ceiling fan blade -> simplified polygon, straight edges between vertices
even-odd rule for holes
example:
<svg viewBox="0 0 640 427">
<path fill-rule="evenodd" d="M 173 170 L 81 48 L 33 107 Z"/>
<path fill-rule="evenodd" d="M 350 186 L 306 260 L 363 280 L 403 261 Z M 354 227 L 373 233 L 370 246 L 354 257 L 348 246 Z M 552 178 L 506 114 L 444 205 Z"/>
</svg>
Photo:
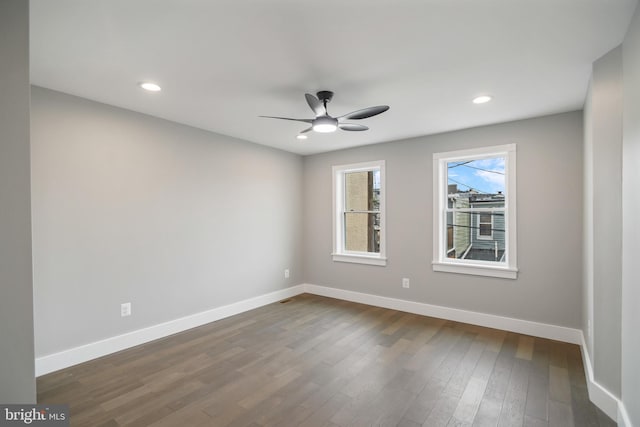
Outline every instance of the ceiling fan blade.
<svg viewBox="0 0 640 427">
<path fill-rule="evenodd" d="M 312 128 L 314 127 L 310 127 L 300 132 L 301 134 L 304 133 L 308 132 L 314 129 Z"/>
<path fill-rule="evenodd" d="M 347 120 L 354 119 L 356 120 L 368 118 L 377 115 L 386 111 L 389 109 L 389 106 L 384 105 L 380 106 L 370 107 L 352 112 L 339 117 L 337 119 L 343 119 Z"/>
<path fill-rule="evenodd" d="M 322 102 L 317 98 L 313 95 L 306 93 L 305 96 L 306 99 L 308 104 L 317 116 L 325 115 L 326 114 L 326 110 Z"/>
<path fill-rule="evenodd" d="M 346 123 L 339 123 L 338 126 L 341 129 L 347 131 L 364 131 L 370 129 L 366 126 L 358 124 Z"/>
<path fill-rule="evenodd" d="M 268 116 L 259 116 L 257 117 L 268 118 L 279 119 L 286 120 L 303 122 L 308 123 L 312 123 L 313 121 L 313 119 L 304 119 L 288 118 L 284 117 Z"/>
</svg>

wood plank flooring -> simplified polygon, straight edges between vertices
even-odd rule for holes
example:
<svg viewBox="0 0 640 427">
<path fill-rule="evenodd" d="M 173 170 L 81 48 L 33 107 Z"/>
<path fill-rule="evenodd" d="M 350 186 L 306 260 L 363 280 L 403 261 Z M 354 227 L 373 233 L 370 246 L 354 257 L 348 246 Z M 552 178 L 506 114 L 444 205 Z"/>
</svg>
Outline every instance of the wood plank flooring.
<svg viewBox="0 0 640 427">
<path fill-rule="evenodd" d="M 306 294 L 213 323 L 38 378 L 38 403 L 69 403 L 72 426 L 398 426 L 406 427 L 423 426 L 612 426 L 616 424 L 589 402 L 579 346 Z"/>
</svg>

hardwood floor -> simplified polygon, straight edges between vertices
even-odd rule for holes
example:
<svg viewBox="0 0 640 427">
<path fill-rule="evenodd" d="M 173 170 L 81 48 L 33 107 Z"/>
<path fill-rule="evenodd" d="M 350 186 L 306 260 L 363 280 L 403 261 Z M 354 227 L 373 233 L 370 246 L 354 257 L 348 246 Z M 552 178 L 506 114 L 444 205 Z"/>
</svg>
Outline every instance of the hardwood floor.
<svg viewBox="0 0 640 427">
<path fill-rule="evenodd" d="M 579 346 L 306 294 L 284 303 L 277 303 L 41 377 L 37 381 L 39 403 L 69 403 L 72 426 L 417 426 L 612 426 L 616 424 L 589 402 Z"/>
</svg>

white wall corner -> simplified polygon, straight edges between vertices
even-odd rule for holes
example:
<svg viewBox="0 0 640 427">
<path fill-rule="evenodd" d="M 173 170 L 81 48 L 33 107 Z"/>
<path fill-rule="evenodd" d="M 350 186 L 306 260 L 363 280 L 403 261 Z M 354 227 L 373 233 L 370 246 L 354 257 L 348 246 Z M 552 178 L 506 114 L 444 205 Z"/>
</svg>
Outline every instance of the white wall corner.
<svg viewBox="0 0 640 427">
<path fill-rule="evenodd" d="M 580 345 L 586 377 L 589 399 L 608 416 L 613 420 L 617 421 L 619 426 L 632 427 L 623 404 L 619 399 L 594 379 L 593 367 L 586 343 L 584 335 L 581 331 L 581 340 Z M 624 421 L 626 417 L 626 424 Z"/>
<path fill-rule="evenodd" d="M 35 361 L 35 375 L 39 376 L 107 355 L 193 328 L 247 311 L 304 293 L 305 289 L 304 285 L 297 285 L 289 288 L 279 290 L 198 313 L 127 333 L 41 357 L 37 357 Z"/>
</svg>

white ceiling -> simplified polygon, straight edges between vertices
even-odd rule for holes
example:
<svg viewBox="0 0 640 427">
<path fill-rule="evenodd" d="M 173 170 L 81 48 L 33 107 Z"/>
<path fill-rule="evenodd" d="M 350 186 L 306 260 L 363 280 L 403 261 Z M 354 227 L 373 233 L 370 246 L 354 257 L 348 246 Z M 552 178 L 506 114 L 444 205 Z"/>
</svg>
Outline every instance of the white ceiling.
<svg viewBox="0 0 640 427">
<path fill-rule="evenodd" d="M 580 109 L 584 101 L 592 62 L 622 42 L 637 0 L 157 0 L 31 0 L 31 79 L 34 84 L 300 154 L 308 154 Z M 313 118 L 303 94 L 325 89 L 336 92 L 328 111 L 334 116 L 373 105 L 390 104 L 390 111 L 359 122 L 371 128 L 365 132 L 310 133 L 306 142 L 294 138 L 307 124 L 260 118 L 264 115 Z M 158 83 L 164 89 L 159 93 L 144 92 L 136 84 L 147 79 Z M 474 105 L 470 100 L 478 94 L 491 94 L 495 98 L 490 104 Z"/>
</svg>

